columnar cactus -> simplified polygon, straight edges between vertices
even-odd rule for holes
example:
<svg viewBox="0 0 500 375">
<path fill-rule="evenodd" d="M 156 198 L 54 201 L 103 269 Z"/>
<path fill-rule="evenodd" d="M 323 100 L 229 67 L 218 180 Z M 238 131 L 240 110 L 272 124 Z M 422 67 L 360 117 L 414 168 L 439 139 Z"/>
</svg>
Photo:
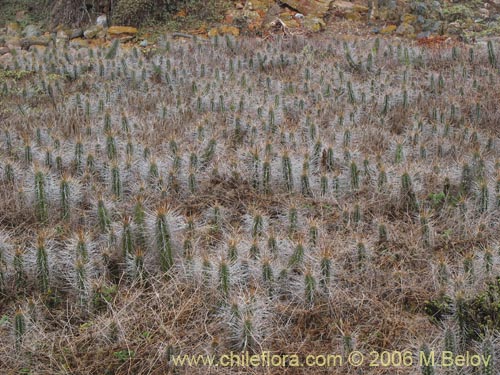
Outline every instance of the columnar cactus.
<svg viewBox="0 0 500 375">
<path fill-rule="evenodd" d="M 329 252 L 325 250 L 326 251 L 322 251 L 320 262 L 320 266 L 321 274 L 320 283 L 323 288 L 326 289 L 329 285 L 332 278 L 332 261 L 331 256 Z"/>
<path fill-rule="evenodd" d="M 356 162 L 352 161 L 351 166 L 350 164 L 351 182 L 351 187 L 354 191 L 355 190 L 359 189 L 359 175 L 360 173 L 358 168 Z"/>
<path fill-rule="evenodd" d="M 42 223 L 47 223 L 49 216 L 48 209 L 47 184 L 47 176 L 43 170 L 37 169 L 39 170 L 35 170 L 34 180 L 35 186 L 35 213 L 38 221 Z"/>
<path fill-rule="evenodd" d="M 405 209 L 411 212 L 418 209 L 418 204 L 416 196 L 414 192 L 410 175 L 406 171 L 401 177 L 401 200 L 403 204 Z"/>
<path fill-rule="evenodd" d="M 225 260 L 221 260 L 219 264 L 219 269 L 218 273 L 219 277 L 219 286 L 222 293 L 225 298 L 229 298 L 230 284 L 230 270 L 229 265 Z"/>
<path fill-rule="evenodd" d="M 269 159 L 266 158 L 263 163 L 262 168 L 262 185 L 264 194 L 270 194 L 272 190 L 271 187 L 271 165 Z"/>
<path fill-rule="evenodd" d="M 143 197 L 140 195 L 136 197 L 133 215 L 133 221 L 135 229 L 134 232 L 134 242 L 136 246 L 144 251 L 147 249 L 147 236 L 146 232 L 145 211 Z"/>
<path fill-rule="evenodd" d="M 423 245 L 425 248 L 429 248 L 431 245 L 431 232 L 430 213 L 426 211 L 423 211 L 420 215 L 420 221 L 422 237 L 422 241 Z"/>
<path fill-rule="evenodd" d="M 258 240 L 255 238 L 254 238 L 250 246 L 249 253 L 250 259 L 254 260 L 258 259 L 258 258 L 260 254 L 260 249 Z"/>
<path fill-rule="evenodd" d="M 305 300 L 306 304 L 310 306 L 314 304 L 316 291 L 316 280 L 314 276 L 311 271 L 307 271 L 304 275 L 304 289 Z"/>
<path fill-rule="evenodd" d="M 434 364 L 429 361 L 421 361 L 423 362 L 419 365 L 421 366 L 421 371 L 422 375 L 435 375 Z M 421 347 L 420 351 L 423 355 L 424 358 L 429 358 L 431 353 L 429 347 L 425 344 Z"/>
<path fill-rule="evenodd" d="M 304 246 L 301 240 L 296 244 L 295 245 L 294 250 L 292 256 L 290 257 L 288 265 L 291 267 L 296 268 L 294 267 L 300 268 L 302 265 L 304 260 L 305 252 Z"/>
<path fill-rule="evenodd" d="M 144 255 L 145 257 L 144 251 L 140 248 L 136 248 L 133 253 L 129 254 L 127 259 L 128 261 L 128 272 L 131 279 L 136 281 L 140 283 L 144 281 L 146 277 L 146 272 L 144 266 Z"/>
<path fill-rule="evenodd" d="M 494 41 L 490 40 L 487 42 L 488 56 L 489 62 L 492 67 L 495 68 L 497 64 L 497 62 L 496 55 L 494 49 L 493 42 Z"/>
<path fill-rule="evenodd" d="M 169 223 L 167 218 L 168 212 L 166 207 L 162 206 L 156 210 L 155 225 L 155 234 L 156 248 L 159 254 L 160 262 L 160 268 L 162 272 L 168 272 L 172 267 L 174 262 L 173 257 L 173 248 L 172 237 Z"/>
<path fill-rule="evenodd" d="M 132 218 L 128 216 L 124 216 L 122 220 L 122 225 L 121 244 L 122 252 L 125 258 L 135 253 L 134 247 L 133 235 L 131 223 L 132 223 Z"/>
<path fill-rule="evenodd" d="M 110 165 L 110 168 L 111 190 L 115 197 L 115 198 L 120 199 L 122 196 L 122 181 L 120 168 L 119 164 L 115 161 Z"/>
<path fill-rule="evenodd" d="M 488 186 L 486 181 L 482 181 L 479 187 L 480 191 L 479 196 L 479 210 L 482 214 L 489 210 L 488 209 L 489 201 L 489 193 Z"/>
<path fill-rule="evenodd" d="M 68 220 L 70 217 L 72 207 L 71 202 L 72 198 L 71 189 L 71 180 L 68 175 L 63 175 L 60 182 L 60 191 L 61 217 L 62 220 Z"/>
<path fill-rule="evenodd" d="M 234 262 L 237 260 L 238 256 L 238 240 L 235 238 L 231 238 L 228 242 L 227 257 L 230 262 Z"/>
<path fill-rule="evenodd" d="M 287 151 L 285 151 L 282 157 L 282 163 L 283 177 L 285 184 L 286 190 L 290 193 L 293 189 L 293 181 L 292 166 L 291 162 L 290 157 Z"/>
<path fill-rule="evenodd" d="M 288 214 L 289 230 L 289 234 L 293 235 L 297 232 L 298 228 L 298 220 L 299 220 L 297 207 L 295 205 L 291 205 L 289 208 Z"/>
<path fill-rule="evenodd" d="M 36 274 L 37 286 L 40 291 L 45 294 L 49 292 L 50 286 L 50 280 L 49 261 L 48 254 L 46 246 L 45 238 L 43 234 L 39 234 L 37 239 L 36 250 Z"/>
<path fill-rule="evenodd" d="M 24 313 L 21 309 L 18 309 L 15 314 L 14 317 L 14 332 L 16 343 L 16 347 L 19 349 L 22 343 L 24 335 L 25 335 L 26 331 L 26 321 Z"/>
<path fill-rule="evenodd" d="M 110 229 L 111 221 L 108 210 L 104 201 L 103 197 L 102 196 L 98 198 L 97 209 L 97 214 L 99 227 L 102 233 L 106 232 Z"/>
</svg>

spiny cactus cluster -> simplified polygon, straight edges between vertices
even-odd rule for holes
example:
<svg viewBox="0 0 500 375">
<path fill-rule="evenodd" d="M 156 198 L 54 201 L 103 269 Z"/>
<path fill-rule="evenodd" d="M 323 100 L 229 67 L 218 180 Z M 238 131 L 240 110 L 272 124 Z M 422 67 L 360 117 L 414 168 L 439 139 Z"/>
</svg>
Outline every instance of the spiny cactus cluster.
<svg viewBox="0 0 500 375">
<path fill-rule="evenodd" d="M 479 325 L 470 317 L 470 301 L 498 275 L 500 186 L 498 91 L 500 86 L 495 45 L 458 46 L 436 50 L 377 39 L 353 42 L 308 40 L 296 37 L 265 42 L 217 37 L 211 40 L 174 41 L 161 39 L 155 52 L 120 45 L 83 49 L 49 49 L 15 55 L 2 69 L 35 72 L 28 79 L 3 81 L 0 90 L 2 133 L 0 137 L 0 299 L 7 302 L 0 312 L 8 315 L 12 334 L 0 342 L 23 354 L 34 349 L 28 342 L 55 335 L 48 323 L 61 311 L 97 326 L 95 334 L 104 334 L 107 319 L 114 319 L 113 341 L 139 347 L 134 325 L 145 327 L 151 312 L 177 311 L 178 315 L 166 338 L 174 351 L 190 351 L 184 335 L 200 340 L 196 350 L 299 350 L 304 340 L 312 350 L 329 352 L 353 333 L 359 346 L 368 347 L 440 343 L 491 352 L 498 346 L 486 335 L 500 328 L 498 319 Z M 205 311 L 200 315 L 182 315 L 190 298 Z M 164 332 L 155 316 L 148 330 Z M 158 353 L 160 342 L 147 340 L 151 353 Z M 164 305 L 147 304 L 161 294 Z M 31 297 L 37 308 L 25 307 Z M 76 360 L 63 366 L 79 366 Z M 426 310 L 436 314 L 425 319 Z"/>
</svg>

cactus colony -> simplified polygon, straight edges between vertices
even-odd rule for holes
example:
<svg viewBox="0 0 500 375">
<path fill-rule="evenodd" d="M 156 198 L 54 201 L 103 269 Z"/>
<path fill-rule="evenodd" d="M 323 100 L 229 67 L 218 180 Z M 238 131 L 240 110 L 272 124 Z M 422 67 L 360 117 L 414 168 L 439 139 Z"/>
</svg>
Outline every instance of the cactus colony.
<svg viewBox="0 0 500 375">
<path fill-rule="evenodd" d="M 156 51 L 125 47 L 115 40 L 108 48 L 51 48 L 20 53 L 2 62 L 1 70 L 26 70 L 34 73 L 22 81 L 3 80 L 0 96 L 0 162 L 2 187 L 0 233 L 0 301 L 8 301 L 0 313 L 11 317 L 12 335 L 0 341 L 20 354 L 33 349 L 28 343 L 52 318 L 48 311 L 63 311 L 68 303 L 78 302 L 71 314 L 94 323 L 103 336 L 106 318 L 125 319 L 112 327 L 115 342 L 125 335 L 133 346 L 133 322 L 114 309 L 133 295 L 144 296 L 130 302 L 139 315 L 152 313 L 145 308 L 156 292 L 163 298 L 150 308 L 159 313 L 187 308 L 175 298 L 196 298 L 205 314 L 181 317 L 184 329 L 202 329 L 218 343 L 202 342 L 203 350 L 258 350 L 287 341 L 309 340 L 315 326 L 322 326 L 326 352 L 347 337 L 340 327 L 350 321 L 359 341 L 373 346 L 388 342 L 384 334 L 400 335 L 402 343 L 417 339 L 456 350 L 456 345 L 490 353 L 499 345 L 487 335 L 500 326 L 489 320 L 473 336 L 468 301 L 499 273 L 500 173 L 497 102 L 500 83 L 495 45 L 436 50 L 379 40 L 317 42 L 296 36 L 264 42 L 233 38 L 178 42 L 160 37 Z M 450 310 L 438 316 L 452 328 L 441 329 L 418 318 L 425 301 L 450 295 Z M 24 302 L 32 297 L 39 312 L 37 319 Z M 188 342 L 169 337 L 179 350 L 188 351 Z M 388 313 L 399 322 L 381 330 Z M 420 323 L 413 336 L 400 327 Z M 426 365 L 418 370 L 427 375 L 438 371 Z M 308 344 L 319 350 L 317 337 Z M 178 325 L 169 334 L 180 335 Z M 371 335 L 366 327 L 381 331 Z M 491 365 L 483 373 L 495 373 Z"/>
</svg>

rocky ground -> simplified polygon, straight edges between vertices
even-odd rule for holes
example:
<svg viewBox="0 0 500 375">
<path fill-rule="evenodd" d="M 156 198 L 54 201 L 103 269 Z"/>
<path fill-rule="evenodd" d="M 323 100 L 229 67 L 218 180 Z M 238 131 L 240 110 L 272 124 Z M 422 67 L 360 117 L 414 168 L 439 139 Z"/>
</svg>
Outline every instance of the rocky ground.
<svg viewBox="0 0 500 375">
<path fill-rule="evenodd" d="M 285 34 L 292 35 L 324 32 L 338 34 L 346 34 L 395 36 L 413 39 L 425 39 L 443 35 L 467 41 L 472 41 L 479 37 L 495 35 L 500 31 L 500 0 L 475 1 L 408 1 L 394 0 L 380 1 L 373 7 L 370 1 L 319 0 L 298 1 L 294 0 L 275 1 L 271 0 L 254 0 L 252 1 L 233 1 L 226 13 L 222 23 L 217 25 L 204 24 L 196 29 L 190 29 L 187 21 L 183 22 L 187 15 L 183 10 L 175 15 L 176 24 L 185 26 L 187 34 L 177 34 L 186 37 L 195 34 L 205 37 L 229 34 L 234 36 L 248 35 L 266 38 L 274 34 Z M 9 19 L 0 31 L 0 55 L 5 55 L 13 50 L 48 47 L 51 43 L 61 46 L 67 45 L 77 48 L 104 44 L 118 38 L 123 42 L 132 42 L 145 47 L 155 42 L 158 31 L 150 28 L 139 29 L 133 27 L 116 25 L 109 27 L 111 23 L 106 15 L 98 16 L 94 23 L 85 27 L 73 28 L 63 25 L 51 29 L 29 22 L 34 18 L 26 11 L 18 11 L 13 19 Z"/>
</svg>

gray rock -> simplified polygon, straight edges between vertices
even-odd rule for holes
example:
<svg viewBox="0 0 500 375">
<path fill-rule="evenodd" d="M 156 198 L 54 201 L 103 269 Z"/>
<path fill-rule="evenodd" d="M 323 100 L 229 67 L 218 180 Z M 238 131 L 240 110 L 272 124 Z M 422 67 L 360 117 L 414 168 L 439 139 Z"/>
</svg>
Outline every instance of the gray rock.
<svg viewBox="0 0 500 375">
<path fill-rule="evenodd" d="M 98 17 L 96 21 L 96 25 L 104 28 L 109 26 L 108 25 L 107 16 L 103 14 Z"/>
<path fill-rule="evenodd" d="M 403 23 L 399 25 L 396 31 L 396 34 L 401 35 L 410 35 L 415 33 L 415 29 L 411 24 L 407 23 Z"/>
<path fill-rule="evenodd" d="M 83 39 L 74 39 L 69 42 L 69 46 L 72 48 L 77 49 L 84 48 L 88 48 L 89 46 L 89 42 Z"/>
<path fill-rule="evenodd" d="M 51 41 L 52 40 L 48 37 L 41 36 L 39 37 L 31 37 L 22 39 L 20 43 L 21 43 L 21 48 L 26 50 L 30 49 L 31 46 L 48 46 Z"/>
<path fill-rule="evenodd" d="M 438 1 L 434 1 L 432 4 L 433 8 L 436 9 L 436 10 L 441 8 L 441 3 Z"/>
<path fill-rule="evenodd" d="M 22 33 L 24 37 L 28 38 L 37 37 L 41 35 L 42 34 L 40 29 L 37 26 L 33 25 L 29 25 L 25 27 Z"/>
<path fill-rule="evenodd" d="M 303 19 L 303 27 L 310 31 L 317 32 L 323 30 L 326 25 L 324 20 L 322 18 L 316 17 L 309 17 L 309 16 Z"/>
<path fill-rule="evenodd" d="M 119 38 L 118 38 L 121 43 L 126 43 L 131 41 L 134 40 L 135 37 L 133 36 L 123 36 Z"/>
<path fill-rule="evenodd" d="M 417 39 L 423 39 L 427 38 L 432 34 L 428 31 L 424 31 L 426 32 L 421 32 L 416 35 Z"/>
<path fill-rule="evenodd" d="M 38 54 L 42 54 L 46 51 L 47 47 L 48 46 L 42 45 L 40 45 L 36 44 L 38 45 L 33 45 L 29 46 L 28 50 L 31 52 L 36 52 Z"/>
<path fill-rule="evenodd" d="M 417 2 L 414 6 L 415 12 L 420 15 L 426 15 L 428 11 L 427 5 L 425 3 L 421 2 Z"/>
<path fill-rule="evenodd" d="M 481 17 L 485 18 L 489 18 L 490 16 L 490 11 L 488 9 L 484 8 L 480 8 L 479 11 L 479 12 L 481 16 Z"/>
<path fill-rule="evenodd" d="M 422 27 L 423 31 L 429 31 L 432 33 L 437 33 L 441 31 L 442 26 L 442 22 L 431 19 L 427 19 Z"/>
<path fill-rule="evenodd" d="M 439 1 L 435 1 L 431 3 L 430 7 L 433 14 L 436 15 L 442 16 L 443 10 Z"/>
<path fill-rule="evenodd" d="M 70 39 L 58 39 L 60 38 L 56 39 L 55 44 L 56 47 L 60 48 L 64 47 L 68 44 L 69 40 Z"/>
<path fill-rule="evenodd" d="M 15 36 L 16 37 L 11 37 L 6 39 L 5 42 L 5 46 L 6 46 L 12 50 L 13 49 L 19 49 L 21 46 L 21 40 L 19 37 Z"/>
<path fill-rule="evenodd" d="M 95 25 L 97 26 L 92 26 L 84 31 L 83 34 L 86 39 L 92 39 L 97 37 L 98 35 L 98 34 L 104 29 L 100 26 Z"/>
<path fill-rule="evenodd" d="M 56 39 L 59 40 L 69 40 L 69 36 L 67 32 L 63 30 L 59 30 L 56 35 Z"/>
<path fill-rule="evenodd" d="M 20 25 L 16 22 L 11 22 L 13 23 L 8 23 L 6 26 L 6 31 L 7 35 L 12 36 L 16 36 L 20 34 L 21 29 Z"/>
<path fill-rule="evenodd" d="M 73 28 L 69 34 L 69 38 L 70 40 L 72 39 L 79 38 L 84 36 L 84 33 L 82 29 L 78 28 L 74 29 Z"/>
</svg>

